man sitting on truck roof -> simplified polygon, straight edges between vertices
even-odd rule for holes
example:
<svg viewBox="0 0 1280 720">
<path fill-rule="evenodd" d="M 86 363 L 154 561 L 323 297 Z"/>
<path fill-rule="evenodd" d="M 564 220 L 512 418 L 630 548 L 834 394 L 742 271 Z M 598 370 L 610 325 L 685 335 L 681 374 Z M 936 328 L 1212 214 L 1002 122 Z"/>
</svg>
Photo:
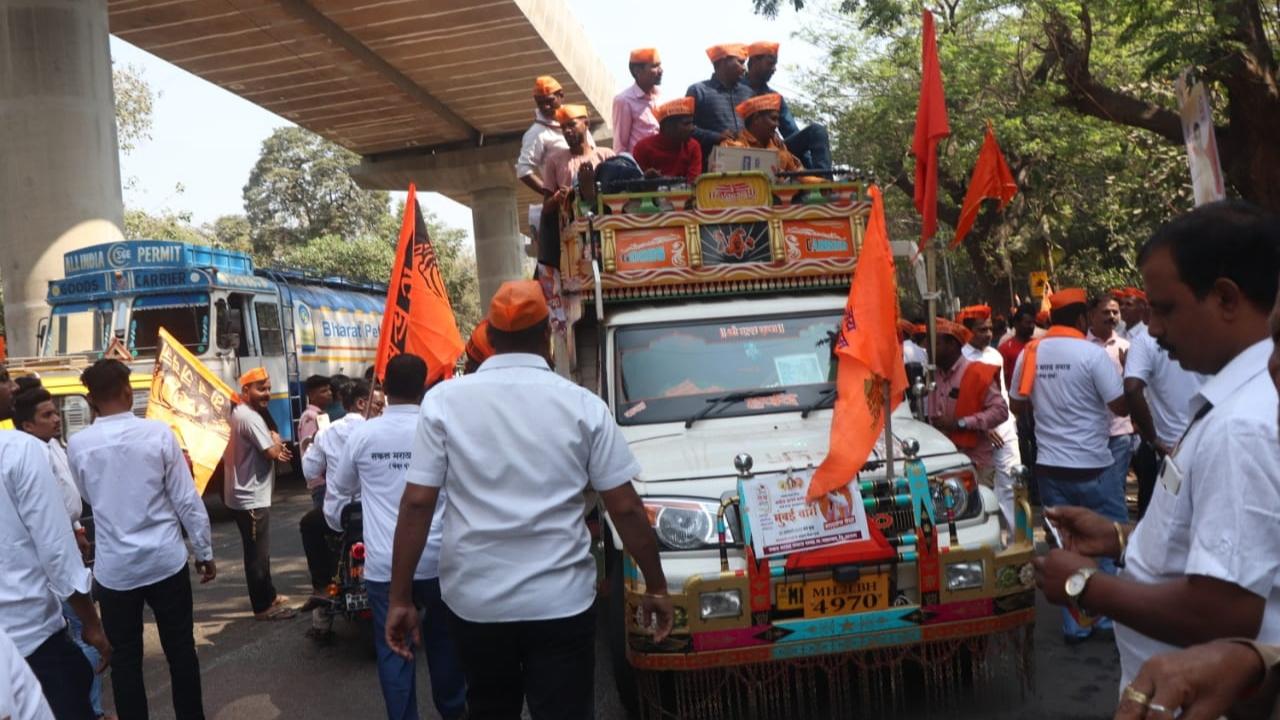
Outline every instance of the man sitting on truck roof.
<svg viewBox="0 0 1280 720">
<path fill-rule="evenodd" d="M 803 130 L 798 127 L 784 98 L 782 98 L 779 111 L 779 129 L 786 147 L 809 168 L 830 169 L 832 165 L 829 139 L 826 127 L 817 123 L 809 123 Z M 746 83 L 756 95 L 775 93 L 768 83 L 777 68 L 779 42 L 758 41 L 748 46 L 748 57 Z"/>
<path fill-rule="evenodd" d="M 776 150 L 778 154 L 777 170 L 781 172 L 793 172 L 803 170 L 803 166 L 799 159 L 789 151 L 778 136 L 779 112 L 782 99 L 776 92 L 752 97 L 736 106 L 735 111 L 743 121 L 745 128 L 735 136 L 720 143 L 725 146 Z"/>
<path fill-rule="evenodd" d="M 702 169 L 702 153 L 700 144 L 692 137 L 695 129 L 693 116 L 695 108 L 695 100 L 690 97 L 683 97 L 658 106 L 656 113 L 660 123 L 659 133 L 646 138 L 637 143 L 633 151 L 635 159 L 647 176 L 684 177 L 691 186 L 695 182 Z"/>
<path fill-rule="evenodd" d="M 732 138 L 742 129 L 742 122 L 733 109 L 740 103 L 752 97 L 754 91 L 741 81 L 746 71 L 747 47 L 741 43 L 717 44 L 707 49 L 706 53 L 714 68 L 713 76 L 709 79 L 689 86 L 685 95 L 694 98 L 696 104 L 694 117 L 695 129 L 694 136 L 701 145 L 704 160 L 709 157 L 712 148 L 724 140 Z"/>
</svg>

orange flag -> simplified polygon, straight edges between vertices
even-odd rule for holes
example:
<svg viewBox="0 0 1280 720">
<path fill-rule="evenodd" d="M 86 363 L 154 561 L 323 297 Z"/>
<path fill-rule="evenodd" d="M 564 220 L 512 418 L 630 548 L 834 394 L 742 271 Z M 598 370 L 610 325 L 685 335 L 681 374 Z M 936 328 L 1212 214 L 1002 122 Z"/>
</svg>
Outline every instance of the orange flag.
<svg viewBox="0 0 1280 720">
<path fill-rule="evenodd" d="M 878 438 L 884 431 L 885 413 L 893 410 L 885 405 L 885 385 L 889 387 L 891 397 L 900 398 L 907 387 L 901 342 L 897 333 L 898 308 L 895 270 L 886 229 L 881 192 L 874 184 L 869 190 L 872 200 L 872 209 L 854 274 L 836 347 L 838 362 L 837 393 L 828 454 L 816 471 L 807 492 L 810 502 L 848 484 L 866 463 Z"/>
<path fill-rule="evenodd" d="M 937 146 L 940 140 L 950 134 L 934 29 L 933 15 L 926 9 L 923 14 L 922 62 L 922 80 L 917 112 L 912 151 L 916 159 L 914 193 L 914 203 L 922 218 L 922 229 L 920 250 L 923 251 L 925 242 L 935 234 L 937 226 L 936 212 L 937 202 L 938 169 Z"/>
<path fill-rule="evenodd" d="M 458 329 L 434 250 L 420 210 L 416 202 L 416 187 L 410 184 L 388 291 L 375 366 L 375 377 L 383 379 L 387 361 L 399 354 L 410 353 L 423 358 L 428 367 L 428 383 L 451 376 L 455 365 L 465 346 Z"/>
<path fill-rule="evenodd" d="M 957 247 L 968 233 L 976 219 L 983 199 L 999 199 L 999 211 L 1004 209 L 1017 192 L 1017 186 L 1009 168 L 998 146 L 992 127 L 988 123 L 983 144 L 978 157 L 962 207 L 951 248 Z"/>
</svg>

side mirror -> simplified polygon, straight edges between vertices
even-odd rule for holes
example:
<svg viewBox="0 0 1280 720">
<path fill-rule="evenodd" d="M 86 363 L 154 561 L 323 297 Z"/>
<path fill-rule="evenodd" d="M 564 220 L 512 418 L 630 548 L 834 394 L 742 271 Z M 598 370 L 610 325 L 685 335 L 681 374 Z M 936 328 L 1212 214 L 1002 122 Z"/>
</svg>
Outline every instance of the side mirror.
<svg viewBox="0 0 1280 720">
<path fill-rule="evenodd" d="M 39 321 L 37 331 L 36 356 L 42 356 L 46 355 L 45 350 L 45 343 L 49 333 L 50 325 L 50 317 L 44 317 Z"/>
<path fill-rule="evenodd" d="M 217 346 L 221 349 L 227 350 L 237 348 L 243 331 L 243 317 L 241 308 L 229 308 L 225 300 L 220 299 L 215 303 L 217 316 L 216 325 L 216 334 Z"/>
</svg>

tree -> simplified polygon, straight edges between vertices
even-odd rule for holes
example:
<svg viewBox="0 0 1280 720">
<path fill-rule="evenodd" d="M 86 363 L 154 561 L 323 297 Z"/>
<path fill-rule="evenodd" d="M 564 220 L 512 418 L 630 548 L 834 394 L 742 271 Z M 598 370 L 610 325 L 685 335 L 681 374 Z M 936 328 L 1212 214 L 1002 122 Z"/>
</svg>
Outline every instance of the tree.
<svg viewBox="0 0 1280 720">
<path fill-rule="evenodd" d="M 246 214 L 255 253 L 261 257 L 279 257 L 290 249 L 327 235 L 352 238 L 374 235 L 384 221 L 390 198 L 386 192 L 362 190 L 356 186 L 347 169 L 360 160 L 357 155 L 300 127 L 277 128 L 263 143 L 261 153 L 243 190 Z"/>
<path fill-rule="evenodd" d="M 153 104 L 156 96 L 142 75 L 141 69 L 131 65 L 113 67 L 112 74 L 118 147 L 121 153 L 129 153 L 134 149 L 139 141 L 149 139 L 152 122 Z"/>
<path fill-rule="evenodd" d="M 131 209 L 124 212 L 124 239 L 150 239 L 173 240 L 190 244 L 206 246 L 213 244 L 213 239 L 206 231 L 191 225 L 191 212 L 177 212 L 167 209 L 156 215 L 141 210 Z"/>
<path fill-rule="evenodd" d="M 213 238 L 213 243 L 216 247 L 235 250 L 248 253 L 252 251 L 251 230 L 247 218 L 243 215 L 223 215 L 204 227 L 204 232 Z"/>
</svg>

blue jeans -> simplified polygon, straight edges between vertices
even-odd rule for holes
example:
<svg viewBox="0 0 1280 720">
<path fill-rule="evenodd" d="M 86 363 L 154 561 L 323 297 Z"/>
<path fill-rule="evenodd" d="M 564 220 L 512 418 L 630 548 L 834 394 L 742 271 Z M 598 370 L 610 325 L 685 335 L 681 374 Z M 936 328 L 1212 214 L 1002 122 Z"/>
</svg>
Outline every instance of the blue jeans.
<svg viewBox="0 0 1280 720">
<path fill-rule="evenodd" d="M 785 145 L 795 156 L 801 160 L 805 168 L 814 169 L 830 169 L 832 165 L 830 145 L 827 129 L 822 124 L 811 123 L 785 139 Z"/>
<path fill-rule="evenodd" d="M 1088 508 L 1112 520 L 1127 522 L 1128 517 L 1124 494 L 1123 473 L 1118 484 L 1114 481 L 1114 465 L 1100 469 L 1082 480 L 1074 474 L 1065 477 L 1044 466 L 1037 466 L 1036 475 L 1043 507 L 1076 506 Z M 1062 609 L 1063 622 L 1062 627 L 1064 636 L 1074 638 L 1084 638 L 1089 636 L 1093 629 L 1112 629 L 1112 620 L 1100 616 L 1091 628 L 1081 627 L 1071 616 L 1067 608 Z M 1097 558 L 1098 566 L 1104 572 L 1114 575 L 1116 571 L 1114 560 L 1107 558 Z M 1125 443 L 1125 447 L 1129 448 L 1127 436 L 1121 438 Z M 1114 453 L 1118 443 L 1112 442 L 1111 446 Z"/>
<path fill-rule="evenodd" d="M 82 640 L 83 626 L 79 618 L 67 602 L 62 601 L 62 614 L 68 625 L 68 629 L 72 639 L 82 652 L 92 668 L 96 670 L 100 662 L 101 658 L 96 648 Z M 101 677 L 95 671 L 90 690 L 90 700 L 95 716 L 102 717 L 104 713 L 101 702 Z"/>
<path fill-rule="evenodd" d="M 1128 435 L 1112 436 L 1109 441 L 1109 449 L 1112 455 L 1113 463 L 1105 472 L 1105 482 L 1107 497 L 1113 499 L 1118 498 L 1121 504 L 1110 508 L 1118 514 L 1114 515 L 1108 514 L 1107 517 L 1122 522 L 1128 522 L 1128 513 L 1125 501 L 1125 488 L 1127 476 L 1133 454 L 1132 436 Z"/>
<path fill-rule="evenodd" d="M 466 710 L 466 685 L 460 662 L 449 632 L 447 610 L 441 598 L 438 579 L 414 580 L 413 587 L 414 604 L 425 615 L 420 624 L 430 678 L 434 705 L 442 717 L 448 720 L 462 716 Z M 390 583 L 365 581 L 373 615 L 375 643 L 379 677 L 389 720 L 417 720 L 419 716 L 417 707 L 415 675 L 416 661 L 406 661 L 390 649 L 385 640 L 385 627 L 389 604 Z"/>
</svg>

